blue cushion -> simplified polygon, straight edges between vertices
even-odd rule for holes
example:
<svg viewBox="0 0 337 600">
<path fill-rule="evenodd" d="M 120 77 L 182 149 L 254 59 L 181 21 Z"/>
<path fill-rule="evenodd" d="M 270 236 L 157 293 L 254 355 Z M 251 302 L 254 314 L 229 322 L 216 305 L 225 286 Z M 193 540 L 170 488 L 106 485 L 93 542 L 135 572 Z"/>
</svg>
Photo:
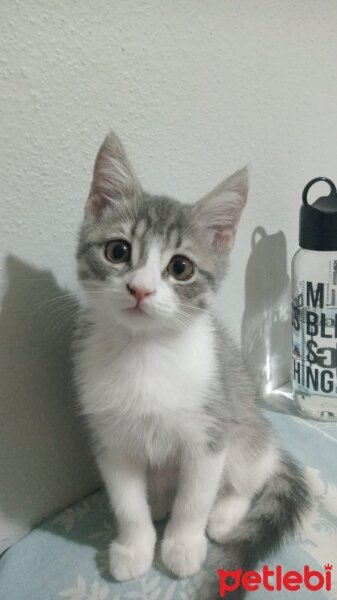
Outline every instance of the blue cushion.
<svg viewBox="0 0 337 600">
<path fill-rule="evenodd" d="M 71 600 L 135 600 L 139 599 L 156 600 L 210 600 L 209 589 L 211 580 L 216 579 L 216 569 L 221 566 L 221 549 L 214 544 L 210 544 L 207 562 L 200 573 L 189 579 L 178 581 L 166 572 L 157 553 L 154 565 L 148 574 L 136 580 L 121 584 L 113 581 L 108 571 L 107 547 L 116 530 L 105 492 L 100 490 L 48 520 L 10 548 L 0 559 L 0 600 L 53 600 L 64 598 Z M 285 570 L 297 570 L 302 572 L 305 564 L 324 573 L 323 565 L 328 562 L 334 564 L 332 592 L 321 591 L 309 592 L 303 587 L 295 594 L 296 600 L 305 600 L 312 595 L 315 600 L 326 598 L 337 600 L 337 425 L 319 424 L 292 416 L 268 411 L 267 415 L 277 431 L 283 446 L 289 449 L 306 468 L 315 497 L 315 506 L 297 540 L 283 547 L 277 554 L 264 562 L 271 568 L 279 563 Z M 249 596 L 253 600 L 270 600 L 273 595 L 262 587 Z M 280 598 L 294 598 L 293 592 L 283 590 Z M 162 524 L 157 535 L 162 536 Z"/>
</svg>

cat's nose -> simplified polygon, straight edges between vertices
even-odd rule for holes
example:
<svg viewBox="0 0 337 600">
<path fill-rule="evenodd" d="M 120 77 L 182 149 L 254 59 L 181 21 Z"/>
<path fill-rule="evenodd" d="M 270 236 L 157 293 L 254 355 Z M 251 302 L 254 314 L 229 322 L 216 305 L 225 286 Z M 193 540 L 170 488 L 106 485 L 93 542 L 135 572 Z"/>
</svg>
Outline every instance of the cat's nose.
<svg viewBox="0 0 337 600">
<path fill-rule="evenodd" d="M 137 286 L 133 286 L 128 284 L 126 286 L 131 295 L 135 297 L 135 298 L 138 304 L 139 303 L 146 297 L 154 294 L 155 292 L 154 290 L 150 290 L 146 288 Z"/>
</svg>

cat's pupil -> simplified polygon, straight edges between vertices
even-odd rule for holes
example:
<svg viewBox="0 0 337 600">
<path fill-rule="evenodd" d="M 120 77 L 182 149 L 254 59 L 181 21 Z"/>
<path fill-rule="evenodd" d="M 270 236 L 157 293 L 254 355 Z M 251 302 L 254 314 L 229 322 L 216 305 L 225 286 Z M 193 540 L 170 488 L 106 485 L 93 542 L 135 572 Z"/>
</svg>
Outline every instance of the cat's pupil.
<svg viewBox="0 0 337 600">
<path fill-rule="evenodd" d="M 173 267 L 174 273 L 179 276 L 180 274 L 181 276 L 184 272 L 186 267 L 186 263 L 184 259 L 179 259 L 174 263 Z"/>
<path fill-rule="evenodd" d="M 113 249 L 113 256 L 116 260 L 120 260 L 124 258 L 127 251 L 127 248 L 125 244 L 119 243 L 121 244 L 116 244 Z"/>
</svg>

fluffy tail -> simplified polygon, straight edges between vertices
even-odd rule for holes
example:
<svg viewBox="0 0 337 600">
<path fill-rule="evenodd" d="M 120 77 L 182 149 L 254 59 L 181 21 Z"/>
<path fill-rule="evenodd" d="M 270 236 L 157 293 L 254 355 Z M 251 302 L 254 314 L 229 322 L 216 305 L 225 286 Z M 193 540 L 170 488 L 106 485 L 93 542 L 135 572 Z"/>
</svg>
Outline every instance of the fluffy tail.
<svg viewBox="0 0 337 600">
<path fill-rule="evenodd" d="M 270 552 L 278 548 L 283 540 L 291 537 L 300 523 L 302 515 L 311 505 L 309 489 L 305 479 L 300 469 L 290 458 L 287 454 L 283 452 L 276 472 L 268 479 L 261 492 L 256 496 L 250 509 L 246 516 L 233 532 L 225 545 L 221 568 L 225 571 L 234 571 L 241 568 L 243 572 L 252 569 Z M 234 591 L 226 591 L 225 598 L 229 600 L 241 600 L 245 595 L 245 589 L 239 588 Z M 217 588 L 213 594 L 212 599 L 224 597 L 219 595 L 219 582 L 217 582 Z"/>
</svg>

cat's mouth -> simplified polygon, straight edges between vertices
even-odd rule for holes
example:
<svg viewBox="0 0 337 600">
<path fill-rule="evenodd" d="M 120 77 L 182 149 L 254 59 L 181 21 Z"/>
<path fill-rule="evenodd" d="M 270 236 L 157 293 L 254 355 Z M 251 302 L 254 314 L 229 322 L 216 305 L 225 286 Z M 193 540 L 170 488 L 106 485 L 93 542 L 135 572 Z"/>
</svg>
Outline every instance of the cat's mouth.
<svg viewBox="0 0 337 600">
<path fill-rule="evenodd" d="M 140 304 L 136 304 L 135 306 L 129 307 L 124 310 L 129 314 L 136 315 L 142 315 L 149 316 L 143 309 Z"/>
</svg>

